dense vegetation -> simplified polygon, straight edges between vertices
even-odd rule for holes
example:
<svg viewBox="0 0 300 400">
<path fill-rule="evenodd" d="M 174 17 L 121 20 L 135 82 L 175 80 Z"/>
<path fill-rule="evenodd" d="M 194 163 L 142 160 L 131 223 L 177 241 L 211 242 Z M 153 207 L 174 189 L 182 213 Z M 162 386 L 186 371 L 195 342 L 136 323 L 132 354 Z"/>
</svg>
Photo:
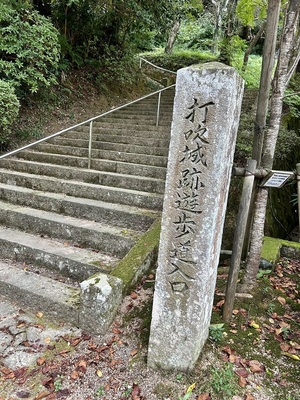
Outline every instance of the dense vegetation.
<svg viewBox="0 0 300 400">
<path fill-rule="evenodd" d="M 18 120 L 19 110 L 46 102 L 46 109 L 52 101 L 57 108 L 66 103 L 73 95 L 73 89 L 83 96 L 77 86 L 68 82 L 71 76 L 78 76 L 102 92 L 108 93 L 127 84 L 127 92 L 140 78 L 136 55 L 141 53 L 151 61 L 172 71 L 192 63 L 218 59 L 236 67 L 246 81 L 247 88 L 258 88 L 259 84 L 263 44 L 263 37 L 259 35 L 266 19 L 267 1 L 243 0 L 228 1 L 194 0 L 164 0 L 157 2 L 142 0 L 3 0 L 0 5 L 0 144 L 2 150 L 7 149 L 12 139 L 13 126 Z M 297 89 L 299 79 L 296 75 L 287 92 L 284 123 L 277 147 L 276 168 L 289 170 L 294 168 L 299 141 L 299 123 L 300 97 L 292 95 Z M 248 128 L 252 123 L 250 114 L 247 121 L 242 121 L 241 141 L 237 145 L 237 155 L 242 159 L 251 156 L 252 137 Z M 270 228 L 270 234 L 283 235 L 286 230 Z M 30 134 L 37 135 L 36 130 L 31 128 Z M 18 136 L 26 139 L 25 131 Z M 280 20 L 282 25 L 283 13 Z"/>
</svg>

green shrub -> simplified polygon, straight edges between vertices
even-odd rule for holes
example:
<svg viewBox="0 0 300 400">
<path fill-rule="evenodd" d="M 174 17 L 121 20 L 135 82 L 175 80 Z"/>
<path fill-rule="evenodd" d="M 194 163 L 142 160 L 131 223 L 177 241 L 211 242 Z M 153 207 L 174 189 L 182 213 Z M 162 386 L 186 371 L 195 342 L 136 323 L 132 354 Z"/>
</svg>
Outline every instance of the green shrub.
<svg viewBox="0 0 300 400">
<path fill-rule="evenodd" d="M 16 95 L 12 86 L 8 83 L 4 81 L 0 80 L 0 146 L 1 150 L 5 148 L 10 136 L 11 132 L 11 127 L 13 123 L 16 119 L 18 115 L 20 105 Z"/>
<path fill-rule="evenodd" d="M 47 18 L 41 16 L 38 12 L 25 7 L 16 10 L 5 4 L 0 4 L 0 79 L 10 82 L 18 91 L 19 96 L 27 92 L 35 93 L 42 86 L 48 86 L 56 82 L 55 74 L 57 73 L 59 67 L 60 47 L 58 41 L 58 32 Z"/>
<path fill-rule="evenodd" d="M 210 51 L 213 47 L 213 39 L 214 23 L 210 14 L 204 14 L 200 18 L 195 20 L 191 19 L 184 20 L 181 25 L 179 33 L 176 41 L 175 48 L 180 49 L 184 49 L 205 50 Z"/>
</svg>

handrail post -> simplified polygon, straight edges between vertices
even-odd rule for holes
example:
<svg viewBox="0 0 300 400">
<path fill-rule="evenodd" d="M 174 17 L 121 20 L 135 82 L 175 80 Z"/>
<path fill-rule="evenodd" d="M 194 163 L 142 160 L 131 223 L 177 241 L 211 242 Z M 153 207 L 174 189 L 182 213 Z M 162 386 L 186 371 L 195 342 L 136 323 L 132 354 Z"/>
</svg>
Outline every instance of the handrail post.
<svg viewBox="0 0 300 400">
<path fill-rule="evenodd" d="M 88 169 L 92 168 L 91 167 L 92 148 L 92 133 L 93 125 L 93 121 L 90 121 L 89 130 L 89 139 L 88 156 Z"/>
<path fill-rule="evenodd" d="M 139 61 L 139 69 L 142 69 L 142 59 L 140 56 Z"/>
<path fill-rule="evenodd" d="M 158 128 L 159 124 L 160 108 L 161 102 L 161 90 L 158 94 L 158 99 L 157 110 L 156 125 Z"/>
</svg>

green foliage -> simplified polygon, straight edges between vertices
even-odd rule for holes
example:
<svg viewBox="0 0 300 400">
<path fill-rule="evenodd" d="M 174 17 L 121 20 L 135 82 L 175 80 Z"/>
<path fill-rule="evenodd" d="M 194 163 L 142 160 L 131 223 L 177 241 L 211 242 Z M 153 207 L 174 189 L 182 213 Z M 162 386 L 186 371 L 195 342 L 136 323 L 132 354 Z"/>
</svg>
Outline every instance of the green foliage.
<svg viewBox="0 0 300 400">
<path fill-rule="evenodd" d="M 144 53 L 143 56 L 149 61 L 159 66 L 173 71 L 177 71 L 179 69 L 193 64 L 202 63 L 206 61 L 212 61 L 216 60 L 216 57 L 210 53 L 206 52 L 202 52 L 190 50 L 175 50 L 172 54 L 168 54 L 164 53 L 164 51 L 160 49 L 155 52 L 148 53 Z"/>
<path fill-rule="evenodd" d="M 298 73 L 296 74 L 295 74 L 290 82 L 289 87 L 285 93 L 284 102 L 285 106 L 286 104 L 289 108 L 290 115 L 296 118 L 300 118 L 300 95 L 299 91 L 300 81 L 300 74 Z"/>
<path fill-rule="evenodd" d="M 58 33 L 49 20 L 39 14 L 39 13 L 28 8 L 22 8 L 16 10 L 2 3 L 0 6 L 0 79 L 8 81 L 18 90 L 19 94 L 29 92 L 37 92 L 40 86 L 48 86 L 56 82 L 55 74 L 58 70 L 60 53 L 60 48 L 58 42 Z"/>
<path fill-rule="evenodd" d="M 238 19 L 243 26 L 247 26 L 254 27 L 257 20 L 260 21 L 266 18 L 267 8 L 267 0 L 239 0 L 236 10 L 236 14 Z"/>
<path fill-rule="evenodd" d="M 281 127 L 278 137 L 276 145 L 274 167 L 276 168 L 285 169 L 289 170 L 289 167 L 294 168 L 291 166 L 284 168 L 283 162 L 288 161 L 295 161 L 294 166 L 300 160 L 297 160 L 300 149 L 300 138 L 296 132 L 291 130 L 286 129 L 285 127 Z"/>
<path fill-rule="evenodd" d="M 247 67 L 245 71 L 242 70 L 243 59 L 243 55 L 239 54 L 233 58 L 232 66 L 236 68 L 239 73 L 245 81 L 245 83 L 246 87 L 251 88 L 259 88 L 260 78 L 261 72 L 262 58 L 261 56 L 251 55 L 249 59 Z"/>
<path fill-rule="evenodd" d="M 219 342 L 222 340 L 223 336 L 224 328 L 224 324 L 211 324 L 209 328 L 209 335 L 210 339 L 214 341 L 215 342 Z"/>
<path fill-rule="evenodd" d="M 247 46 L 245 41 L 242 39 L 237 35 L 232 35 L 234 36 L 226 37 L 224 38 L 221 45 L 220 58 L 220 60 L 231 65 L 238 63 L 241 58 L 242 57 Z"/>
<path fill-rule="evenodd" d="M 214 22 L 211 15 L 206 13 L 202 15 L 199 19 L 187 19 L 183 20 L 180 29 L 177 39 L 175 47 L 179 49 L 180 48 L 186 49 L 201 50 L 208 50 L 212 49 L 213 45 L 213 40 Z"/>
<path fill-rule="evenodd" d="M 166 0 L 158 2 L 151 2 L 144 0 L 116 0 L 113 2 L 106 0 L 85 0 L 81 1 L 75 0 L 51 0 L 51 18 L 60 31 L 61 35 L 61 41 L 64 57 L 71 62 L 80 65 L 91 59 L 98 60 L 102 59 L 106 52 L 108 47 L 115 51 L 124 55 L 128 53 L 128 47 L 133 48 L 142 49 L 149 48 L 146 44 L 146 40 L 158 31 L 162 31 L 162 35 L 167 30 L 168 18 L 172 9 L 173 3 Z"/>
<path fill-rule="evenodd" d="M 223 399 L 227 398 L 231 398 L 235 393 L 236 388 L 234 372 L 232 364 L 229 363 L 222 368 L 213 368 L 212 372 L 211 381 L 211 386 L 216 393 L 223 395 Z"/>
<path fill-rule="evenodd" d="M 16 119 L 18 115 L 20 104 L 18 100 L 13 87 L 7 82 L 0 80 L 0 145 L 2 149 L 8 140 L 11 133 L 11 127 L 13 123 Z"/>
</svg>

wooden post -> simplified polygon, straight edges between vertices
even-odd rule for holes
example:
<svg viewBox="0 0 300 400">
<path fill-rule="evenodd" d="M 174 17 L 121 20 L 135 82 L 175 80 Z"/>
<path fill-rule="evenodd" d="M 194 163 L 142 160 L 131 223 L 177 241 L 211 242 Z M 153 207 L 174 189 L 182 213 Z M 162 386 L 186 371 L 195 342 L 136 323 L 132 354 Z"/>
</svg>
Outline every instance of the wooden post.
<svg viewBox="0 0 300 400">
<path fill-rule="evenodd" d="M 245 234 L 252 193 L 255 175 L 257 160 L 248 160 L 247 164 L 242 193 L 237 220 L 232 253 L 231 262 L 227 284 L 223 314 L 223 318 L 225 321 L 229 321 L 232 315 L 234 300 L 239 272 Z"/>
<path fill-rule="evenodd" d="M 300 163 L 297 163 L 296 166 L 297 176 L 297 180 L 298 198 L 298 215 L 299 225 L 298 229 L 299 235 L 299 243 L 300 241 Z"/>
</svg>

